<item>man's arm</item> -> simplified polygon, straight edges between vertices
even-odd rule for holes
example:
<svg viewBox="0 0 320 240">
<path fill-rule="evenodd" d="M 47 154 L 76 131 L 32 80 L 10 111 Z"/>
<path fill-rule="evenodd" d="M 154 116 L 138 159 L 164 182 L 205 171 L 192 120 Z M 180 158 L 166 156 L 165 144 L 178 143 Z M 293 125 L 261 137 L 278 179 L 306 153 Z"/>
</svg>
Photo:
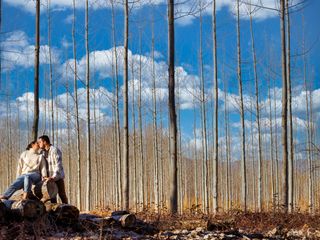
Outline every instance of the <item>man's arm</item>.
<svg viewBox="0 0 320 240">
<path fill-rule="evenodd" d="M 54 148 L 51 154 L 52 160 L 53 160 L 54 168 L 53 174 L 52 176 L 53 180 L 57 180 L 64 176 L 62 175 L 63 171 L 62 160 L 62 155 L 61 151 L 56 148 Z"/>
</svg>

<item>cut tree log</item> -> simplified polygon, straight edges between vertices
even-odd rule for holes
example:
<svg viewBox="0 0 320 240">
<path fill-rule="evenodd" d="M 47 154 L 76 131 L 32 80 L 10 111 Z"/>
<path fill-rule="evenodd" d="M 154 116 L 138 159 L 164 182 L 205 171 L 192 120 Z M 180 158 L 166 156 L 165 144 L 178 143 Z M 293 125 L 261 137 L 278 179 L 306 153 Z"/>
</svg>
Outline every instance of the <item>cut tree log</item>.
<svg viewBox="0 0 320 240">
<path fill-rule="evenodd" d="M 120 223 L 123 228 L 133 227 L 134 226 L 136 222 L 136 218 L 134 214 L 131 214 L 126 211 L 115 211 L 117 212 L 113 212 L 111 218 Z"/>
<path fill-rule="evenodd" d="M 105 228 L 103 227 L 108 227 L 112 225 L 116 222 L 112 217 L 102 217 L 98 215 L 83 213 L 84 214 L 80 214 L 79 219 L 82 225 L 86 227 L 84 228 L 90 228 L 88 229 L 97 230 Z"/>
<path fill-rule="evenodd" d="M 80 212 L 78 208 L 72 205 L 68 204 L 52 204 L 46 203 L 47 210 L 49 205 L 50 205 L 50 209 L 49 214 L 54 217 L 54 218 L 57 223 L 66 224 L 72 224 L 78 221 Z"/>
<path fill-rule="evenodd" d="M 36 218 L 42 216 L 45 212 L 44 204 L 42 202 L 33 200 L 23 200 L 19 201 L 15 201 L 11 203 L 9 201 L 7 205 L 11 205 L 11 207 L 10 208 L 12 213 L 18 216 L 20 216 L 24 218 L 29 218 L 31 219 Z"/>
<path fill-rule="evenodd" d="M 0 201 L 0 224 L 5 223 L 6 221 L 7 208 L 4 202 Z"/>
<path fill-rule="evenodd" d="M 46 202 L 54 198 L 55 198 L 58 193 L 58 188 L 56 184 L 53 180 L 45 180 L 47 181 L 42 181 L 35 185 L 33 191 L 36 196 L 43 202 Z"/>
</svg>

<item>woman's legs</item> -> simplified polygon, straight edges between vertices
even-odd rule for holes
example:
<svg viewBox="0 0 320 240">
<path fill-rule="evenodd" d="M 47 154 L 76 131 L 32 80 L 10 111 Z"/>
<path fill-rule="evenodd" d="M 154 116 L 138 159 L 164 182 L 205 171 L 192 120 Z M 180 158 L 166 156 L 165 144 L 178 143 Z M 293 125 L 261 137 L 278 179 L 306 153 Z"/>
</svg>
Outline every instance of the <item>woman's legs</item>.
<svg viewBox="0 0 320 240">
<path fill-rule="evenodd" d="M 22 189 L 24 186 L 24 175 L 22 175 L 18 177 L 8 188 L 1 197 L 3 199 L 8 199 L 18 190 Z"/>
<path fill-rule="evenodd" d="M 28 173 L 24 175 L 24 192 L 31 193 L 31 189 L 32 185 L 34 185 L 41 181 L 41 175 L 38 173 Z"/>
<path fill-rule="evenodd" d="M 31 194 L 32 193 L 31 188 L 33 184 L 37 184 L 40 180 L 41 182 L 41 175 L 38 173 L 28 173 L 18 177 L 8 188 L 0 198 L 1 199 L 8 199 L 18 190 L 23 189 L 24 191 L 24 198 L 27 198 L 27 194 Z"/>
</svg>

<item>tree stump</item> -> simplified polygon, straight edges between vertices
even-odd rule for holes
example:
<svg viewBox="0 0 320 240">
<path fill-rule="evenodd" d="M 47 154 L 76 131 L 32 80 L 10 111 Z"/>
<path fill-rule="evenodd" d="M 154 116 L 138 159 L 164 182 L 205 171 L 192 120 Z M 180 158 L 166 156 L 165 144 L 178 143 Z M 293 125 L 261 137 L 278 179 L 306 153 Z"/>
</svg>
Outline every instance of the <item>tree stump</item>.
<svg viewBox="0 0 320 240">
<path fill-rule="evenodd" d="M 45 180 L 47 181 L 42 181 L 36 184 L 34 187 L 33 191 L 36 196 L 43 202 L 46 202 L 52 199 L 53 198 L 55 198 L 58 193 L 58 188 L 56 184 L 53 180 Z"/>
</svg>

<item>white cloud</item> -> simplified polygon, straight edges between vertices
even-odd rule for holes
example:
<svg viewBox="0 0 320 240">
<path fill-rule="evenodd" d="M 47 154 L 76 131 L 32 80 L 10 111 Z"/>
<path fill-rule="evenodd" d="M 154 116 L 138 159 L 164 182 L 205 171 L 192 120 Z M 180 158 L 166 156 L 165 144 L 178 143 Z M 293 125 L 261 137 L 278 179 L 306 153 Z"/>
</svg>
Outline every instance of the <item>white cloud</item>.
<svg viewBox="0 0 320 240">
<path fill-rule="evenodd" d="M 26 34 L 22 31 L 16 31 L 9 34 L 1 44 L 2 46 L 3 70 L 12 70 L 19 67 L 25 68 L 34 67 L 34 54 L 35 46 L 29 43 L 29 39 Z M 40 45 L 40 64 L 49 64 L 49 45 Z M 60 56 L 59 50 L 55 48 L 51 48 L 51 53 L 52 63 L 54 64 L 59 62 Z"/>
</svg>

